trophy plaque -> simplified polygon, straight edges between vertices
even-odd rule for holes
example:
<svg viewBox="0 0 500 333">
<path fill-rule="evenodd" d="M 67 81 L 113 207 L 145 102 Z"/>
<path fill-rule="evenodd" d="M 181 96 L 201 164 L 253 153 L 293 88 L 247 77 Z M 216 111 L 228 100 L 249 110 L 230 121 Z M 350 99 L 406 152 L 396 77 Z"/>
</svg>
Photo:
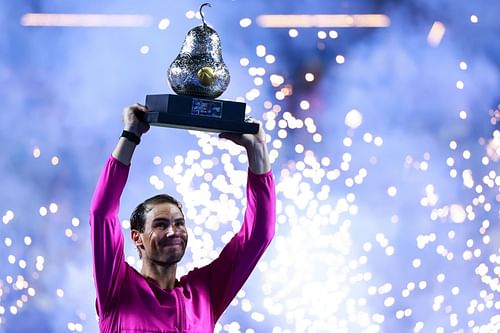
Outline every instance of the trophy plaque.
<svg viewBox="0 0 500 333">
<path fill-rule="evenodd" d="M 223 60 L 222 56 L 220 39 L 216 31 L 206 24 L 202 10 L 209 3 L 205 3 L 199 8 L 203 24 L 190 30 L 185 38 L 180 53 L 172 63 L 168 71 L 168 82 L 176 94 L 167 94 L 147 95 L 145 105 L 147 106 L 146 121 L 154 126 L 171 127 L 216 132 L 250 133 L 254 134 L 258 132 L 259 124 L 245 121 L 246 103 L 217 99 L 226 89 L 230 81 L 229 71 Z"/>
</svg>

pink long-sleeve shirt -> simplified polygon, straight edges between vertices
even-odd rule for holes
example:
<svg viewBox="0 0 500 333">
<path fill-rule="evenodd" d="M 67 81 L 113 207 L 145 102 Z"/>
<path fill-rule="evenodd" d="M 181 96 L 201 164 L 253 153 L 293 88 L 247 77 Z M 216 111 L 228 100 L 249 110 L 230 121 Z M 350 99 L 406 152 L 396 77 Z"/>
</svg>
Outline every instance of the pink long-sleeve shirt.
<svg viewBox="0 0 500 333">
<path fill-rule="evenodd" d="M 241 229 L 224 248 L 217 259 L 208 265 L 190 272 L 181 278 L 172 289 L 162 289 L 154 282 L 147 279 L 126 263 L 124 253 L 124 238 L 118 217 L 120 198 L 128 177 L 129 167 L 110 156 L 101 174 L 92 200 L 90 219 L 94 275 L 97 298 L 96 304 L 101 332 L 170 332 L 213 332 L 215 324 L 247 279 L 274 236 L 275 220 L 275 192 L 272 172 L 260 175 L 248 171 L 247 194 L 247 205 Z"/>
</svg>

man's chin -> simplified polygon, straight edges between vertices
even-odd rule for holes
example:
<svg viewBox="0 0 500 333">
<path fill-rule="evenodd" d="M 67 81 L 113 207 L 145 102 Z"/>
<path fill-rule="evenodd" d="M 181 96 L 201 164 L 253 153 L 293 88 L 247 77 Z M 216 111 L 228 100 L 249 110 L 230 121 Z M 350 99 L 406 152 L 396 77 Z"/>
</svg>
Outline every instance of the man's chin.
<svg viewBox="0 0 500 333">
<path fill-rule="evenodd" d="M 152 261 L 156 264 L 163 266 L 169 266 L 174 265 L 181 261 L 183 255 L 178 255 L 180 256 L 159 257 L 153 259 Z"/>
</svg>

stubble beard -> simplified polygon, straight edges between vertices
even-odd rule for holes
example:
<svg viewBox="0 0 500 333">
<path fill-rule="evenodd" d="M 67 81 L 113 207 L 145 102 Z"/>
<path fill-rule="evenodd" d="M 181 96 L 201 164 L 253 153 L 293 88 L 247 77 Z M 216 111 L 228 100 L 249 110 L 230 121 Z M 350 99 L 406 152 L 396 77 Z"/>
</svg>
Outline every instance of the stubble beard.
<svg viewBox="0 0 500 333">
<path fill-rule="evenodd" d="M 160 254 L 156 256 L 150 257 L 149 258 L 150 261 L 155 264 L 161 266 L 166 267 L 170 266 L 175 265 L 179 262 L 180 262 L 183 257 L 185 252 L 185 248 L 179 253 L 172 253 L 168 255 L 164 255 Z"/>
</svg>

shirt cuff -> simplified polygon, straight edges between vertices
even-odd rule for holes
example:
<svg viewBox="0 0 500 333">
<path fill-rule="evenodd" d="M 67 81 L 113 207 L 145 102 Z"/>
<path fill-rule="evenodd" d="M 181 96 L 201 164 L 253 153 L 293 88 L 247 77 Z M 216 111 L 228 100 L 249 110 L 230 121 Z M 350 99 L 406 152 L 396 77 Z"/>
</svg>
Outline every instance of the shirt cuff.
<svg viewBox="0 0 500 333">
<path fill-rule="evenodd" d="M 112 164 L 117 164 L 123 167 L 129 169 L 131 164 L 127 165 L 123 163 L 117 159 L 112 155 L 110 155 L 109 160 Z"/>
<path fill-rule="evenodd" d="M 262 174 L 258 174 L 251 171 L 249 167 L 248 169 L 248 173 L 249 177 L 260 177 L 264 178 L 270 176 L 272 176 L 272 169 L 269 170 L 269 171 Z"/>
</svg>

